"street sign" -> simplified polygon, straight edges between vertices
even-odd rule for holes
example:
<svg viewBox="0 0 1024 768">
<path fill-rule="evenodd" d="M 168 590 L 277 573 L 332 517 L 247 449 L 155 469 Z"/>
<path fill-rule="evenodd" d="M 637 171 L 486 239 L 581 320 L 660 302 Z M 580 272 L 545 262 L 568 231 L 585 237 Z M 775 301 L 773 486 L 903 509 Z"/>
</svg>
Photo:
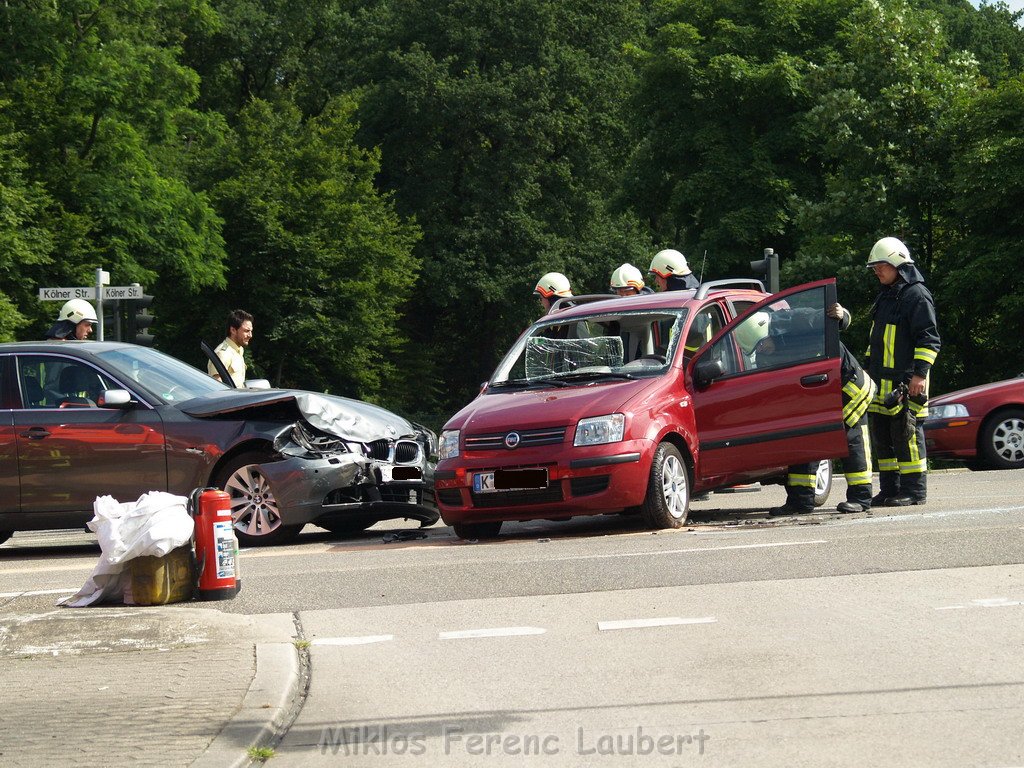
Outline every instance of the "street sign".
<svg viewBox="0 0 1024 768">
<path fill-rule="evenodd" d="M 96 287 L 49 287 L 49 288 L 39 288 L 39 299 L 43 301 L 67 301 L 73 299 L 86 299 L 95 300 L 96 296 Z"/>
<path fill-rule="evenodd" d="M 83 299 L 96 300 L 96 287 L 52 287 L 39 289 L 39 299 L 43 301 L 66 301 L 72 299 Z M 102 298 L 106 300 L 126 300 L 141 299 L 144 295 L 144 288 L 138 284 L 128 286 L 104 286 Z"/>
</svg>

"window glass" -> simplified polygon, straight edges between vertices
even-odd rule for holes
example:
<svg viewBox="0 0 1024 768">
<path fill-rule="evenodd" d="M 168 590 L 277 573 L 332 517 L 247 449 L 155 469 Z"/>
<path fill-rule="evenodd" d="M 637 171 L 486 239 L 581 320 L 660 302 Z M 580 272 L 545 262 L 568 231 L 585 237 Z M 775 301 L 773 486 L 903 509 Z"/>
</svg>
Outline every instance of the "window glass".
<svg viewBox="0 0 1024 768">
<path fill-rule="evenodd" d="M 18 358 L 18 378 L 24 408 L 96 407 L 102 392 L 115 386 L 110 380 L 95 369 L 80 361 L 62 357 L 42 355 L 25 355 Z"/>
<path fill-rule="evenodd" d="M 685 358 L 689 359 L 712 338 L 719 332 L 724 325 L 724 319 L 720 307 L 716 304 L 709 304 L 696 312 L 688 329 L 685 344 Z"/>
</svg>

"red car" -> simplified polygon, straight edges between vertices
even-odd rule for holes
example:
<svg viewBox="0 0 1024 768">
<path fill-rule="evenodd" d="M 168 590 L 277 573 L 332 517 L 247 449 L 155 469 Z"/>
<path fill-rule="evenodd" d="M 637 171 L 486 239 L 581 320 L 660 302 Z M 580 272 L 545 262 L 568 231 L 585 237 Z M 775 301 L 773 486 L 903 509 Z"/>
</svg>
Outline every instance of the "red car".
<svg viewBox="0 0 1024 768">
<path fill-rule="evenodd" d="M 1014 469 L 1024 467 L 1024 374 L 1019 377 L 952 392 L 932 399 L 929 404 L 929 413 L 925 426 L 926 445 L 929 457 L 966 459 L 970 464 L 983 468 Z"/>
<path fill-rule="evenodd" d="M 551 311 L 520 336 L 477 397 L 448 421 L 440 437 L 434 492 L 443 519 L 462 538 L 494 537 L 505 520 L 555 519 L 622 512 L 640 513 L 651 527 L 677 528 L 686 522 L 691 495 L 743 483 L 784 479 L 788 465 L 846 456 L 847 448 L 842 418 L 838 323 L 825 317 L 826 308 L 836 301 L 835 281 L 830 279 L 768 295 L 757 280 L 716 281 L 692 290 L 625 297 L 579 297 L 561 302 L 577 305 Z M 822 473 L 819 501 L 823 503 L 832 481 L 827 460 Z"/>
</svg>

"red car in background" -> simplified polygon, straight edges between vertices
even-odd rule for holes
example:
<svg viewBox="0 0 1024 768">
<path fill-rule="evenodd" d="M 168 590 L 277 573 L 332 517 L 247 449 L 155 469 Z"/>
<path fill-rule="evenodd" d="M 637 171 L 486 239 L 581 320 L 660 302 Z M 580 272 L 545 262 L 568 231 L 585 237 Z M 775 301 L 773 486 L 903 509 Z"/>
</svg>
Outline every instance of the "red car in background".
<svg viewBox="0 0 1024 768">
<path fill-rule="evenodd" d="M 685 523 L 692 494 L 755 481 L 782 481 L 789 465 L 846 456 L 847 447 L 842 416 L 838 323 L 826 317 L 826 308 L 836 301 L 835 281 L 828 279 L 769 295 L 756 280 L 716 281 L 693 290 L 627 297 L 579 297 L 561 302 L 577 305 L 551 311 L 520 336 L 478 396 L 448 421 L 440 435 L 434 494 L 443 519 L 462 538 L 491 537 L 498 533 L 503 522 L 616 513 L 639 513 L 652 528 L 676 528 Z M 818 500 L 823 504 L 831 484 L 830 462 L 823 461 Z"/>
<path fill-rule="evenodd" d="M 970 465 L 980 468 L 1001 469 L 1015 469 L 1024 467 L 1024 374 L 1015 378 L 956 391 L 933 398 L 929 404 L 929 412 L 925 427 L 926 444 L 929 457 L 965 459 Z"/>
</svg>

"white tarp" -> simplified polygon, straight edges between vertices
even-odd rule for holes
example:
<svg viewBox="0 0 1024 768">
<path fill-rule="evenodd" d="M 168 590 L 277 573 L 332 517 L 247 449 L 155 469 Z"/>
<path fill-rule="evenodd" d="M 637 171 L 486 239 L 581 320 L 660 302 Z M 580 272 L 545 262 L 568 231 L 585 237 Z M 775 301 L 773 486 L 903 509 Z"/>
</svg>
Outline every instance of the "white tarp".
<svg viewBox="0 0 1024 768">
<path fill-rule="evenodd" d="M 58 601 L 58 605 L 81 607 L 107 601 L 123 599 L 127 573 L 124 568 L 127 561 L 139 556 L 164 556 L 172 550 L 189 543 L 193 533 L 194 523 L 186 508 L 187 501 L 185 497 L 157 491 L 145 493 L 135 502 L 120 503 L 111 496 L 97 497 L 94 503 L 94 518 L 86 524 L 95 532 L 102 551 L 101 557 L 89 579 L 76 594 Z"/>
</svg>

